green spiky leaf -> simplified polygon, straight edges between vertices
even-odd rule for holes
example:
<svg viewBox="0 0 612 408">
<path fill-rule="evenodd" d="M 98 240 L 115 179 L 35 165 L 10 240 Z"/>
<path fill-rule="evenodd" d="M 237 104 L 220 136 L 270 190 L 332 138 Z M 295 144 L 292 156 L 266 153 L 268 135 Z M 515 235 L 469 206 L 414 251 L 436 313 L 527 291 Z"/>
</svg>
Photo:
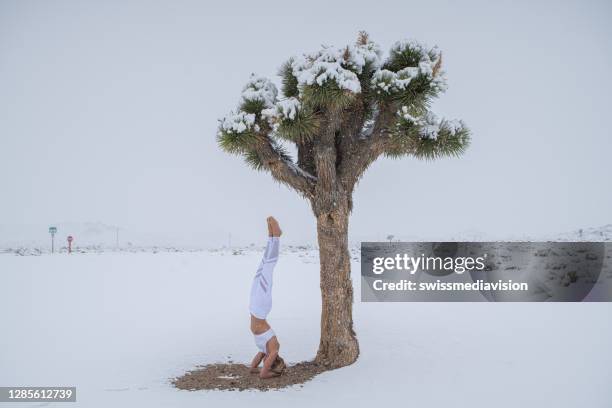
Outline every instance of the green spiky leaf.
<svg viewBox="0 0 612 408">
<path fill-rule="evenodd" d="M 247 164 L 248 165 L 253 169 L 259 171 L 260 171 L 264 170 L 264 166 L 259 156 L 255 150 L 247 150 L 244 154 L 244 159 Z"/>
<path fill-rule="evenodd" d="M 255 140 L 256 136 L 253 132 L 247 131 L 239 133 L 220 130 L 217 135 L 217 141 L 219 146 L 226 152 L 234 154 L 242 154 L 250 149 Z"/>
<path fill-rule="evenodd" d="M 282 92 L 285 97 L 299 97 L 298 80 L 293 74 L 292 66 L 291 65 L 293 60 L 291 59 L 282 65 L 279 71 L 279 76 L 281 76 L 282 84 Z"/>
<path fill-rule="evenodd" d="M 423 122 L 419 123 L 409 120 L 400 119 L 397 124 L 395 130 L 391 135 L 391 140 L 385 154 L 390 157 L 399 157 L 409 155 L 420 159 L 431 160 L 443 157 L 455 157 L 459 156 L 469 147 L 470 135 L 469 129 L 462 124 L 459 126 L 448 121 L 442 120 L 438 125 L 434 127 L 429 123 Z"/>
<path fill-rule="evenodd" d="M 243 100 L 239 108 L 240 110 L 245 112 L 254 114 L 259 115 L 264 108 L 265 110 L 265 105 L 264 101 L 260 100 Z"/>
<path fill-rule="evenodd" d="M 342 109 L 347 107 L 355 101 L 356 96 L 351 92 L 341 88 L 333 81 L 328 81 L 322 86 L 316 84 L 303 87 L 302 92 L 302 100 L 304 104 L 313 110 L 321 108 L 334 109 Z"/>
<path fill-rule="evenodd" d="M 298 111 L 294 119 L 284 119 L 280 121 L 277 131 L 277 134 L 284 139 L 293 141 L 312 140 L 318 132 L 320 127 L 320 122 L 317 115 L 308 110 L 303 109 Z"/>
</svg>

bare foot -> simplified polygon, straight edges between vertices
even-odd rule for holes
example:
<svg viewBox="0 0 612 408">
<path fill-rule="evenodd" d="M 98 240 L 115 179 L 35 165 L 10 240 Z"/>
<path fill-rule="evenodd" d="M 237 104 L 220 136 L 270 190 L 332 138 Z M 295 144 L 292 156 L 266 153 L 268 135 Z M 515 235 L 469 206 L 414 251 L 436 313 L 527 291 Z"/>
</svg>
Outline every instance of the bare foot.
<svg viewBox="0 0 612 408">
<path fill-rule="evenodd" d="M 282 229 L 281 231 L 278 221 L 273 217 L 271 216 L 267 218 L 268 230 L 270 238 L 271 237 L 280 237 L 282 234 Z"/>
</svg>

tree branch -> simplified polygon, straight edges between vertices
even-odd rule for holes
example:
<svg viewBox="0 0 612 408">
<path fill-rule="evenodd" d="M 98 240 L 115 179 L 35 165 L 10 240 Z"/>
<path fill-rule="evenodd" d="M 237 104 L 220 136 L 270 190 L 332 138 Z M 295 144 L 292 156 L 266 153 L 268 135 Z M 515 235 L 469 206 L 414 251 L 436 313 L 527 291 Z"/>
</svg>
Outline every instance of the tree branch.
<svg viewBox="0 0 612 408">
<path fill-rule="evenodd" d="M 314 145 L 313 141 L 303 138 L 304 139 L 295 143 L 297 148 L 298 154 L 298 159 L 297 163 L 300 168 L 315 176 L 317 175 L 314 161 Z"/>
<path fill-rule="evenodd" d="M 342 125 L 340 130 L 339 139 L 336 143 L 337 149 L 337 162 L 336 164 L 338 169 L 342 168 L 345 160 L 351 160 L 351 153 L 354 145 L 359 142 L 361 136 L 360 133 L 363 127 L 364 121 L 368 107 L 364 103 L 361 98 L 350 109 L 346 111 L 347 116 Z"/>
<path fill-rule="evenodd" d="M 380 105 L 377 115 L 375 115 L 373 125 L 365 129 L 365 134 L 360 134 L 355 142 L 351 144 L 348 152 L 344 153 L 346 158 L 341 164 L 338 171 L 341 182 L 347 191 L 352 192 L 356 183 L 366 170 L 380 155 L 384 153 L 389 140 L 389 129 L 396 121 L 396 112 L 397 108 L 395 103 L 385 103 Z"/>
<path fill-rule="evenodd" d="M 300 168 L 294 163 L 279 152 L 274 145 L 272 140 L 266 135 L 258 134 L 257 141 L 253 146 L 261 161 L 263 167 L 268 170 L 276 180 L 287 185 L 302 194 L 309 199 L 313 197 L 317 178 Z"/>
</svg>

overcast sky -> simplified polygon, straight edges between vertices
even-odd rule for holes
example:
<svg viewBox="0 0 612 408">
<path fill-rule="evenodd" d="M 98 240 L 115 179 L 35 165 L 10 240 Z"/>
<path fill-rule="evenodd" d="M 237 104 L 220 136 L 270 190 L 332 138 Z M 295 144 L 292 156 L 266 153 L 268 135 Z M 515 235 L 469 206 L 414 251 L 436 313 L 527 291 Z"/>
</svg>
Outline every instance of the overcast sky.
<svg viewBox="0 0 612 408">
<path fill-rule="evenodd" d="M 414 38 L 442 49 L 450 89 L 433 106 L 440 115 L 464 120 L 472 130 L 472 145 L 463 158 L 424 162 L 415 159 L 379 160 L 369 169 L 356 191 L 350 232 L 353 240 L 379 239 L 390 233 L 399 236 L 452 236 L 464 231 L 480 231 L 497 236 L 551 233 L 612 223 L 612 127 L 610 117 L 612 93 L 612 8 L 609 1 L 543 2 L 374 1 L 361 4 L 356 1 L 225 1 L 215 5 L 202 1 L 0 1 L 0 224 L 47 224 L 65 221 L 100 221 L 134 231 L 154 231 L 177 242 L 213 245 L 224 242 L 230 231 L 238 243 L 255 241 L 263 235 L 264 216 L 277 214 L 291 242 L 314 241 L 315 221 L 306 202 L 266 174 L 252 171 L 239 158 L 220 152 L 215 139 L 217 120 L 237 105 L 241 89 L 251 72 L 276 78 L 277 67 L 292 55 L 318 49 L 322 43 L 340 46 L 354 41 L 357 32 L 365 28 L 386 52 L 397 39 Z"/>
</svg>

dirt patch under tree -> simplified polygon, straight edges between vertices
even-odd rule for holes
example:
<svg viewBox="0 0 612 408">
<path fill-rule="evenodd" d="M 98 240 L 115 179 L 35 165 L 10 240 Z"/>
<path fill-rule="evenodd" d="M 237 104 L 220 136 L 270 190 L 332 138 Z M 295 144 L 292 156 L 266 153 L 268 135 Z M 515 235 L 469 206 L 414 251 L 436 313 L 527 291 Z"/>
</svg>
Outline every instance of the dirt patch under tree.
<svg viewBox="0 0 612 408">
<path fill-rule="evenodd" d="M 288 366 L 281 376 L 269 379 L 261 379 L 257 374 L 251 373 L 246 365 L 231 362 L 225 363 L 209 364 L 188 372 L 183 375 L 172 380 L 172 384 L 179 389 L 190 390 L 245 390 L 254 389 L 264 391 L 283 388 L 295 385 L 300 385 L 310 380 L 315 376 L 325 371 L 325 368 L 312 362 L 303 362 Z"/>
</svg>

